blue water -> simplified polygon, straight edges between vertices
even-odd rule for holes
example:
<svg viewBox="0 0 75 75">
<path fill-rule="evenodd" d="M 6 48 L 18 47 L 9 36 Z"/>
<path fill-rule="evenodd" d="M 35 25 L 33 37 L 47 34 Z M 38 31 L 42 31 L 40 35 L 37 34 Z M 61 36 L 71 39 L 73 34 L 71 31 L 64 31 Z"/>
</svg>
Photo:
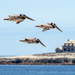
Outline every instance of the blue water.
<svg viewBox="0 0 75 75">
<path fill-rule="evenodd" d="M 75 66 L 73 65 L 0 65 L 0 75 L 75 75 Z"/>
</svg>

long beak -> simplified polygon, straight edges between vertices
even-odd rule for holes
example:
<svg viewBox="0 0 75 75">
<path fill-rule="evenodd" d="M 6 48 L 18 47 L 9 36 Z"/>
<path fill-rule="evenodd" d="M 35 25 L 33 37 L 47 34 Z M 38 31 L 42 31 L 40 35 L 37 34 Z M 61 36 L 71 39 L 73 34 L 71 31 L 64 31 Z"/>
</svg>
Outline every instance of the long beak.
<svg viewBox="0 0 75 75">
<path fill-rule="evenodd" d="M 44 46 L 45 48 L 46 46 L 42 43 L 39 39 L 40 44 Z"/>
<path fill-rule="evenodd" d="M 61 30 L 56 26 L 55 26 L 59 31 L 64 32 Z"/>
<path fill-rule="evenodd" d="M 25 40 L 20 40 L 20 42 L 25 42 Z"/>
<path fill-rule="evenodd" d="M 24 17 L 30 20 L 35 21 L 35 20 L 27 16 Z"/>
</svg>

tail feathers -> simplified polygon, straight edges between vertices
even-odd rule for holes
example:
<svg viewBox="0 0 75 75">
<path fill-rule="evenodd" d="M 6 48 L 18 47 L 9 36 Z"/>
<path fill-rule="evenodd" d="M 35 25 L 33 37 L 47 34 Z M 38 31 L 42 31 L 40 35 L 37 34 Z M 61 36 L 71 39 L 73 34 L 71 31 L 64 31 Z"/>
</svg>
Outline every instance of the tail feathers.
<svg viewBox="0 0 75 75">
<path fill-rule="evenodd" d="M 7 19 L 3 19 L 5 20 L 9 20 L 9 18 L 5 18 Z"/>
</svg>

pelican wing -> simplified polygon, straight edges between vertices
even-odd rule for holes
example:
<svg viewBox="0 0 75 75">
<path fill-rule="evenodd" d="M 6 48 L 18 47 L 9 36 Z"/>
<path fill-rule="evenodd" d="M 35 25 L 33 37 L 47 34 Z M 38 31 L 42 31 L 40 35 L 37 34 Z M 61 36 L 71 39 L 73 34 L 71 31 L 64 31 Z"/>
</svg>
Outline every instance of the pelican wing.
<svg viewBox="0 0 75 75">
<path fill-rule="evenodd" d="M 45 48 L 46 46 L 42 43 L 39 39 L 40 44 L 44 46 Z"/>
<path fill-rule="evenodd" d="M 18 18 L 18 16 L 11 15 L 13 16 L 9 16 L 9 20 L 13 20 Z"/>
<path fill-rule="evenodd" d="M 35 21 L 35 20 L 27 16 L 25 16 L 26 18 L 31 20 L 34 21 Z"/>
<path fill-rule="evenodd" d="M 56 26 L 55 26 L 59 31 L 64 32 L 61 30 Z"/>
<path fill-rule="evenodd" d="M 15 23 L 18 24 L 24 20 L 20 20 Z"/>
<path fill-rule="evenodd" d="M 22 21 L 17 21 L 16 24 L 18 24 Z"/>
<path fill-rule="evenodd" d="M 45 23 L 43 24 L 40 25 L 48 26 L 51 24 L 48 23 Z"/>
<path fill-rule="evenodd" d="M 41 31 L 45 32 L 43 31 L 50 30 L 48 29 L 50 28 L 46 27 Z"/>
<path fill-rule="evenodd" d="M 8 15 L 9 17 L 14 16 L 19 16 L 15 14 L 13 15 Z"/>
</svg>

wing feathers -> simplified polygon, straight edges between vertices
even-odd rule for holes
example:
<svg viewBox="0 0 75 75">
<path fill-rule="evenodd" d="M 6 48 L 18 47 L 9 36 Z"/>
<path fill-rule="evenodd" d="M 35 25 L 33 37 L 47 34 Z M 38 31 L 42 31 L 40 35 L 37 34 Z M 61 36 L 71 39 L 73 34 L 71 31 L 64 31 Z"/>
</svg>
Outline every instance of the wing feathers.
<svg viewBox="0 0 75 75">
<path fill-rule="evenodd" d="M 18 24 L 24 20 L 20 20 L 15 23 Z"/>
<path fill-rule="evenodd" d="M 45 27 L 42 31 L 45 32 L 43 31 L 49 30 L 49 27 Z"/>
</svg>

